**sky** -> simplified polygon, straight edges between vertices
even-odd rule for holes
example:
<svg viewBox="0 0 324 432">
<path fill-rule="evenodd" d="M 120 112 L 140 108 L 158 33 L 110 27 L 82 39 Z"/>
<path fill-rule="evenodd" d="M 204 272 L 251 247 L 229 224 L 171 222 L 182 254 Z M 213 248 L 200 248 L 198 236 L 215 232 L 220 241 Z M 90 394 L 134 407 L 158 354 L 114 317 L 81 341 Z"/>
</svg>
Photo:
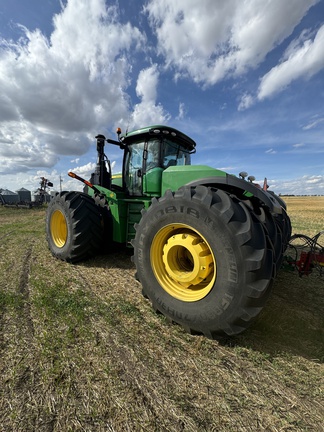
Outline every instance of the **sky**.
<svg viewBox="0 0 324 432">
<path fill-rule="evenodd" d="M 144 1 L 108 0 L 0 0 L 0 188 L 36 190 L 42 175 L 54 184 L 53 190 L 65 190 L 82 190 L 82 184 L 66 175 L 71 170 L 88 180 L 96 165 L 96 134 L 116 139 L 116 126 L 124 132 L 155 124 L 166 124 L 182 131 L 197 142 L 197 152 L 192 157 L 192 164 L 204 164 L 236 175 L 244 170 L 261 183 L 266 176 L 271 189 L 278 194 L 324 194 L 324 0 L 148 0 Z M 107 145 L 105 150 L 115 173 L 121 170 L 122 152 L 118 147 Z"/>
</svg>

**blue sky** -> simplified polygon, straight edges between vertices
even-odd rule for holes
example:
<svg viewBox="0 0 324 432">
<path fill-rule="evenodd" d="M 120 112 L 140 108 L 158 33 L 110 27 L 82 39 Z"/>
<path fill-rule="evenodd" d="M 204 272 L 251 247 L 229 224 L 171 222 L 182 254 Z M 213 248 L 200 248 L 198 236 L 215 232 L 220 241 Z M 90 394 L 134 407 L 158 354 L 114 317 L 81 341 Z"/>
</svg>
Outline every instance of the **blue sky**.
<svg viewBox="0 0 324 432">
<path fill-rule="evenodd" d="M 204 164 L 236 174 L 243 170 L 254 176 L 260 184 L 266 176 L 272 190 L 279 194 L 324 194 L 324 0 L 251 0 L 244 2 L 240 0 L 149 0 L 143 1 L 59 0 L 0 0 L 0 187 L 16 190 L 22 187 L 33 190 L 38 187 L 39 177 L 44 176 L 54 183 L 54 189 L 58 189 L 61 175 L 64 190 L 79 190 L 82 184 L 66 176 L 69 169 L 88 179 L 96 162 L 95 137 L 98 133 L 114 138 L 117 125 L 124 131 L 153 124 L 168 124 L 191 136 L 197 143 L 197 152 L 192 159 L 193 164 Z M 117 148 L 106 146 L 106 152 L 116 172 L 121 169 L 122 154 Z"/>
</svg>

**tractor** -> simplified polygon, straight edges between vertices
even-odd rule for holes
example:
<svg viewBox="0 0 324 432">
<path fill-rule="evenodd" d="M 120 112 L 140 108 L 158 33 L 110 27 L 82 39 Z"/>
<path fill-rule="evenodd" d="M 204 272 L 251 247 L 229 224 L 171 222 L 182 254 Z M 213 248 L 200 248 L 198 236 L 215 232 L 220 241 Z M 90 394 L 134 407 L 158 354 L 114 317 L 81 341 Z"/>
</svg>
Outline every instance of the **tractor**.
<svg viewBox="0 0 324 432">
<path fill-rule="evenodd" d="M 84 183 L 83 192 L 61 192 L 54 197 L 48 206 L 46 217 L 46 236 L 50 251 L 56 258 L 73 263 L 92 257 L 99 253 L 112 253 L 119 244 L 126 251 L 132 247 L 132 259 L 136 268 L 135 278 L 141 283 L 143 296 L 149 299 L 155 311 L 163 314 L 169 321 L 180 324 L 184 329 L 192 334 L 201 334 L 213 339 L 236 335 L 242 332 L 252 323 L 262 310 L 269 296 L 274 280 L 283 260 L 283 255 L 291 234 L 291 225 L 284 201 L 268 189 L 267 180 L 261 185 L 254 183 L 255 178 L 242 171 L 238 176 L 204 165 L 191 165 L 191 155 L 197 150 L 195 141 L 180 131 L 168 126 L 154 125 L 122 134 L 117 128 L 117 140 L 107 139 L 102 135 L 97 135 L 97 162 L 95 170 L 89 181 L 70 171 L 68 175 Z M 104 151 L 105 143 L 117 146 L 123 151 L 122 173 L 112 175 L 111 164 Z"/>
</svg>

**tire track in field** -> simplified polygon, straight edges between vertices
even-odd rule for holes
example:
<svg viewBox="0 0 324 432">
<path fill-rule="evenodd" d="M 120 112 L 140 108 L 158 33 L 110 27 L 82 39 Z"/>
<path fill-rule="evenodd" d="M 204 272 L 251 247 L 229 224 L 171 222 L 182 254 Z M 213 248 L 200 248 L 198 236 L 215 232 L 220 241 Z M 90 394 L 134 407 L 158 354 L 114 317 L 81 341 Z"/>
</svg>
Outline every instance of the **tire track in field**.
<svg viewBox="0 0 324 432">
<path fill-rule="evenodd" d="M 19 341 L 19 345 L 17 354 L 21 359 L 21 367 L 20 372 L 17 376 L 15 384 L 15 388 L 20 391 L 23 398 L 23 395 L 28 393 L 31 389 L 31 384 L 33 380 L 33 374 L 30 360 L 33 358 L 33 349 L 34 327 L 31 315 L 30 295 L 29 278 L 32 255 L 33 245 L 29 245 L 24 255 L 17 289 L 17 293 L 21 295 L 21 300 L 22 300 L 17 321 L 17 334 Z"/>
<path fill-rule="evenodd" d="M 0 237 L 0 241 L 1 241 L 6 237 L 11 236 L 9 235 L 15 231 L 9 231 L 9 232 Z"/>
<path fill-rule="evenodd" d="M 18 302 L 15 306 L 19 312 L 19 316 L 15 323 L 20 338 L 23 333 L 30 335 L 27 337 L 34 335 L 34 328 L 30 313 L 29 276 L 32 251 L 33 247 L 30 245 L 23 256 L 20 273 L 16 287 L 11 292 L 14 298 L 17 294 L 21 301 Z M 3 292 L 0 292 L 3 296 L 0 306 L 0 350 L 4 350 L 6 345 L 5 340 L 4 333 L 6 322 L 6 314 L 8 310 L 8 300 L 10 302 L 10 290 L 6 289 L 11 272 L 17 272 L 17 262 L 16 255 L 8 259 L 4 268 L 4 274 L 2 274 L 1 283 L 1 287 L 3 287 Z M 0 241 L 9 236 L 14 231 L 10 231 L 1 237 Z"/>
<path fill-rule="evenodd" d="M 31 264 L 33 257 L 33 242 L 28 240 L 27 248 L 20 251 L 20 265 L 15 268 L 19 273 L 14 292 L 19 300 L 10 314 L 8 323 L 12 332 L 11 337 L 11 341 L 6 348 L 6 360 L 3 371 L 4 385 L 4 395 L 1 407 L 4 417 L 3 431 L 10 423 L 10 418 L 20 419 L 12 422 L 18 430 L 27 430 L 26 431 L 36 430 L 37 420 L 37 414 L 34 408 L 37 397 L 36 389 L 39 382 L 39 370 L 37 366 L 37 354 L 35 350 L 35 332 L 31 309 L 30 287 L 29 280 L 30 276 Z"/>
<path fill-rule="evenodd" d="M 31 244 L 27 250 L 24 257 L 21 271 L 20 276 L 18 288 L 18 293 L 21 294 L 23 302 L 22 303 L 22 320 L 19 320 L 20 333 L 29 341 L 33 340 L 34 334 L 34 327 L 31 315 L 30 296 L 29 277 L 33 246 Z"/>
<path fill-rule="evenodd" d="M 0 358 L 2 357 L 2 353 L 5 348 L 4 327 L 5 325 L 4 315 L 5 315 L 6 308 L 5 304 L 1 304 L 0 307 Z"/>
<path fill-rule="evenodd" d="M 194 415 L 187 416 L 180 407 L 176 405 L 172 399 L 168 398 L 161 399 L 157 382 L 161 380 L 160 386 L 164 385 L 163 375 L 164 367 L 160 361 L 159 366 L 159 375 L 154 371 L 148 373 L 147 366 L 143 360 L 139 358 L 136 352 L 136 347 L 129 341 L 127 329 L 121 324 L 118 329 L 117 336 L 104 331 L 98 326 L 97 333 L 97 344 L 103 344 L 103 348 L 118 371 L 120 384 L 133 394 L 134 404 L 139 406 L 146 412 L 146 416 L 151 419 L 155 419 L 157 427 L 162 431 L 173 431 L 196 430 L 197 426 L 196 419 Z M 115 256 L 113 262 L 114 266 L 113 270 L 115 275 L 123 278 L 128 282 L 128 286 L 138 284 L 134 277 L 135 271 L 133 267 L 125 257 Z M 83 288 L 89 292 L 95 297 L 101 301 L 103 300 L 99 293 L 93 289 L 94 278 L 89 271 L 89 267 L 76 266 L 75 269 Z M 107 279 L 112 280 L 112 276 L 110 275 Z M 109 272 L 109 267 L 105 270 Z"/>
</svg>

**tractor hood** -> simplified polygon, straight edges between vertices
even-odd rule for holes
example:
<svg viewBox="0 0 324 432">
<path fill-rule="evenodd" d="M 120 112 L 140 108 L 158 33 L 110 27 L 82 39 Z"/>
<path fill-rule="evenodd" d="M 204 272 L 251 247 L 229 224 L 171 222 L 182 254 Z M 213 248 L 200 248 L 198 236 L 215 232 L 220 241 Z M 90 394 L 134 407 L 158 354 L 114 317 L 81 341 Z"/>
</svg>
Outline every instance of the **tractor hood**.
<svg viewBox="0 0 324 432">
<path fill-rule="evenodd" d="M 198 180 L 199 185 L 201 180 L 207 178 L 211 180 L 215 180 L 215 178 L 222 178 L 226 176 L 226 172 L 207 166 L 203 165 L 185 165 L 183 166 L 172 166 L 168 168 L 163 172 L 162 177 L 162 186 L 161 195 L 163 196 L 166 190 L 170 189 L 174 191 L 178 189 L 182 186 Z"/>
<path fill-rule="evenodd" d="M 222 189 L 239 197 L 256 199 L 269 208 L 272 213 L 281 214 L 282 210 L 281 204 L 279 202 L 272 193 L 264 190 L 259 185 L 242 179 L 220 170 L 203 165 L 196 165 L 192 166 L 176 166 L 170 167 L 163 172 L 162 177 L 162 188 L 161 192 L 163 196 L 167 189 L 174 191 L 185 185 L 191 186 L 204 185 Z"/>
</svg>

